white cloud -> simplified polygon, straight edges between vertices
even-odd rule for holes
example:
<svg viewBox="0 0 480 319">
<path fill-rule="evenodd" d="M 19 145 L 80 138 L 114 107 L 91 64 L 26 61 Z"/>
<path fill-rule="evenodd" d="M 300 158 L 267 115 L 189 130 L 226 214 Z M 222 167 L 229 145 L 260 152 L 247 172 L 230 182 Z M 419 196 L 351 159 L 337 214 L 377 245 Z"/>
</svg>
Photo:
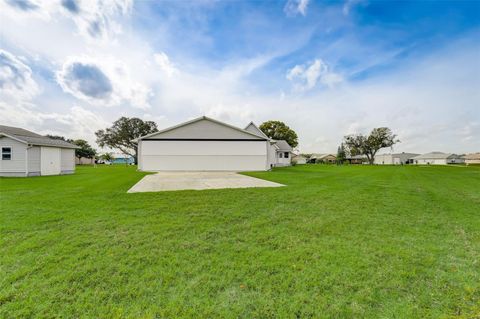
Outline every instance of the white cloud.
<svg viewBox="0 0 480 319">
<path fill-rule="evenodd" d="M 124 16 L 128 15 L 131 11 L 132 5 L 132 0 L 111 0 L 107 1 L 95 0 L 85 0 L 81 1 L 77 0 L 62 0 L 61 3 L 63 9 L 62 13 L 74 20 L 80 34 L 88 38 L 107 40 L 111 36 L 122 32 L 122 28 L 120 23 L 117 20 Z"/>
<path fill-rule="evenodd" d="M 298 14 L 300 14 L 304 16 L 306 15 L 307 8 L 310 0 L 288 0 L 284 8 L 284 12 L 285 12 L 287 16 L 295 16 Z"/>
<path fill-rule="evenodd" d="M 98 0 L 59 0 L 58 2 L 50 0 L 7 0 L 4 2 L 0 3 L 0 10 L 8 12 L 8 15 L 17 20 L 41 18 L 40 19 L 49 21 L 54 17 L 58 17 L 63 16 L 73 20 L 77 28 L 79 34 L 89 39 L 104 40 L 108 40 L 111 36 L 122 32 L 122 28 L 119 21 L 123 16 L 128 16 L 131 11 L 133 3 L 132 0 L 110 0 L 106 1 Z"/>
<path fill-rule="evenodd" d="M 171 76 L 178 72 L 177 68 L 175 66 L 170 60 L 167 54 L 163 52 L 159 52 L 159 53 L 154 54 L 154 60 L 155 62 L 166 75 L 170 77 Z"/>
<path fill-rule="evenodd" d="M 294 89 L 298 91 L 310 90 L 316 86 L 319 81 L 321 84 L 330 88 L 339 83 L 343 81 L 343 77 L 338 74 L 331 71 L 329 66 L 324 62 L 320 59 L 315 59 L 310 65 L 306 64 L 298 65 L 287 71 L 286 78 L 291 81 L 294 85 Z"/>
<path fill-rule="evenodd" d="M 150 90 L 146 87 L 133 79 L 126 65 L 122 62 L 114 58 L 110 57 L 95 58 L 83 56 L 84 57 L 69 57 L 63 65 L 62 69 L 57 72 L 57 81 L 64 91 L 71 94 L 79 99 L 83 100 L 95 105 L 113 106 L 127 103 L 134 107 L 144 109 L 150 107 L 148 100 L 151 94 Z"/>
<path fill-rule="evenodd" d="M 32 77 L 32 69 L 17 57 L 7 51 L 0 49 L 0 97 L 4 98 L 8 98 L 16 100 L 29 100 L 39 93 L 39 87 Z"/>
<path fill-rule="evenodd" d="M 31 130 L 43 135 L 49 134 L 65 136 L 66 138 L 79 139 L 77 138 L 85 139 L 94 146 L 95 144 L 95 131 L 111 125 L 108 121 L 106 121 L 98 115 L 80 106 L 74 106 L 60 113 L 56 112 L 43 112 L 33 105 L 25 104 L 19 104 L 14 106 L 0 101 L 0 114 L 9 114 L 2 119 L 2 124 L 21 127 Z"/>
</svg>

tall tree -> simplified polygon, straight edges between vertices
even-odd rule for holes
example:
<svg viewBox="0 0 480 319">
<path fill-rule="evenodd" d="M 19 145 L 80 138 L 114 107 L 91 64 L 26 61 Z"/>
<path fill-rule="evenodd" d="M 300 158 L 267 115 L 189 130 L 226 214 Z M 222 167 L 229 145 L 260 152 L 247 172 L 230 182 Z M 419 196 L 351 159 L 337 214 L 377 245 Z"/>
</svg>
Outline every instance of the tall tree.
<svg viewBox="0 0 480 319">
<path fill-rule="evenodd" d="M 262 132 L 267 136 L 272 139 L 277 140 L 285 140 L 292 148 L 298 146 L 298 137 L 295 131 L 293 130 L 284 123 L 280 121 L 271 120 L 263 123 L 259 127 Z"/>
<path fill-rule="evenodd" d="M 81 139 L 77 139 L 70 142 L 80 147 L 79 149 L 75 149 L 75 156 L 80 159 L 80 158 L 84 157 L 85 158 L 94 158 L 96 154 L 96 150 L 85 140 Z"/>
<path fill-rule="evenodd" d="M 374 128 L 368 136 L 360 134 L 353 135 L 349 135 L 344 137 L 344 143 L 348 151 L 352 155 L 365 155 L 367 158 L 370 164 L 374 164 L 374 158 L 377 152 L 381 149 L 387 147 L 391 147 L 397 143 L 401 141 L 396 138 L 397 137 L 389 128 L 385 127 L 378 128 Z"/>
<path fill-rule="evenodd" d="M 104 130 L 99 130 L 95 133 L 97 137 L 97 144 L 102 147 L 106 146 L 111 148 L 118 149 L 123 153 L 132 156 L 137 164 L 138 143 L 134 142 L 133 140 L 139 137 L 153 133 L 158 131 L 156 123 L 152 121 L 144 121 L 138 118 L 132 118 L 122 117 L 114 122 L 112 126 Z"/>
<path fill-rule="evenodd" d="M 336 158 L 337 164 L 343 164 L 346 158 L 346 154 L 344 145 L 345 144 L 341 143 L 337 150 L 337 154 Z"/>
</svg>

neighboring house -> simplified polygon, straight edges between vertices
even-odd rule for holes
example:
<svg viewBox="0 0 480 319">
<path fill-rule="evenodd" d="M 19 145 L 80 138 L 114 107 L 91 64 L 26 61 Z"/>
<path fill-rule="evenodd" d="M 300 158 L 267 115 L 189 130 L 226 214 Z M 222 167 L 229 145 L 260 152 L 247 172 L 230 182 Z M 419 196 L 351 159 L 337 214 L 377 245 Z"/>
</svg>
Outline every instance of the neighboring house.
<svg viewBox="0 0 480 319">
<path fill-rule="evenodd" d="M 120 153 L 114 153 L 116 154 L 112 154 L 113 159 L 111 162 L 111 164 L 126 164 L 131 165 L 135 162 L 133 157 L 129 155 Z"/>
<path fill-rule="evenodd" d="M 21 128 L 5 126 L 0 125 L 0 176 L 30 176 L 70 174 L 74 173 L 75 169 L 75 149 L 79 147 L 72 144 L 61 140 L 49 138 Z"/>
<path fill-rule="evenodd" d="M 278 148 L 276 151 L 276 162 L 273 166 L 287 166 L 291 165 L 291 160 L 293 152 L 292 153 L 293 149 L 285 140 L 275 140 L 275 144 Z"/>
<path fill-rule="evenodd" d="M 414 164 L 427 165 L 440 165 L 455 164 L 459 164 L 464 163 L 464 159 L 460 156 L 455 154 L 450 153 L 434 152 L 430 152 L 432 153 L 423 154 L 412 158 Z"/>
<path fill-rule="evenodd" d="M 468 154 L 464 156 L 464 160 L 466 165 L 480 165 L 480 153 L 471 153 L 473 154 Z"/>
<path fill-rule="evenodd" d="M 301 164 L 306 164 L 307 162 L 307 158 L 305 156 L 301 155 L 293 155 L 292 158 L 292 162 L 294 162 L 296 164 L 303 165 Z"/>
<path fill-rule="evenodd" d="M 358 155 L 354 156 L 350 156 L 345 158 L 345 161 L 351 164 L 363 164 L 364 162 L 368 162 L 368 159 L 366 155 Z"/>
<path fill-rule="evenodd" d="M 252 122 L 250 122 L 245 129 L 245 130 L 249 132 L 263 137 L 269 139 L 269 145 L 267 153 L 268 161 L 271 169 L 273 167 L 287 166 L 291 165 L 291 162 L 293 154 L 293 148 L 284 140 L 274 140 L 269 138 L 261 131 L 259 127 Z"/>
<path fill-rule="evenodd" d="M 323 154 L 313 153 L 308 160 L 309 163 L 329 163 L 331 164 L 336 162 L 336 156 L 332 154 Z"/>
<path fill-rule="evenodd" d="M 82 158 L 75 157 L 75 164 L 78 165 L 91 165 L 95 164 L 95 158 L 91 158 L 81 157 Z"/>
<path fill-rule="evenodd" d="M 383 165 L 397 165 L 414 163 L 412 159 L 420 154 L 401 152 L 403 153 L 385 154 L 381 154 L 375 155 L 374 162 L 374 164 Z"/>
<path fill-rule="evenodd" d="M 160 131 L 137 139 L 138 145 L 138 169 L 144 171 L 260 171 L 267 170 L 274 166 L 284 164 L 276 161 L 277 153 L 288 152 L 288 164 L 290 160 L 291 148 L 284 150 L 284 145 L 278 141 L 273 141 L 263 134 L 252 132 L 255 128 L 242 129 L 204 116 Z"/>
</svg>

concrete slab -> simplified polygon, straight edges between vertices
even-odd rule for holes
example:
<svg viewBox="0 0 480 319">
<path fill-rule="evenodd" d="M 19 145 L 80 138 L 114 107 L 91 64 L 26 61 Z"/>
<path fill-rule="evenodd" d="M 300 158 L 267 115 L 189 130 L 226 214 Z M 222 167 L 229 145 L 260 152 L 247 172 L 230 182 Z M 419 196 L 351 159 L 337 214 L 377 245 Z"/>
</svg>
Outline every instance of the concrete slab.
<svg viewBox="0 0 480 319">
<path fill-rule="evenodd" d="M 178 190 L 197 190 L 214 189 L 237 188 L 262 187 L 280 187 L 284 185 L 268 181 L 239 174 L 235 172 L 159 172 L 155 174 L 146 176 L 131 188 L 127 193 L 146 192 L 171 191 Z"/>
</svg>

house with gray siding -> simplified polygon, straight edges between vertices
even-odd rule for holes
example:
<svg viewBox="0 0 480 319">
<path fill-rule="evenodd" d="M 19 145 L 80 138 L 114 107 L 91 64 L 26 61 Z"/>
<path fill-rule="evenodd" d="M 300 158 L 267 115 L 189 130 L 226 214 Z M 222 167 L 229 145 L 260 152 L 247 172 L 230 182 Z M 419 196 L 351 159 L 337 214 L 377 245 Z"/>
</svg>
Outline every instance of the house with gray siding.
<svg viewBox="0 0 480 319">
<path fill-rule="evenodd" d="M 0 176 L 16 176 L 20 177 L 29 176 L 38 176 L 68 174 L 74 173 L 75 169 L 75 149 L 79 147 L 73 144 L 60 140 L 54 139 L 20 128 L 0 125 Z"/>
</svg>

